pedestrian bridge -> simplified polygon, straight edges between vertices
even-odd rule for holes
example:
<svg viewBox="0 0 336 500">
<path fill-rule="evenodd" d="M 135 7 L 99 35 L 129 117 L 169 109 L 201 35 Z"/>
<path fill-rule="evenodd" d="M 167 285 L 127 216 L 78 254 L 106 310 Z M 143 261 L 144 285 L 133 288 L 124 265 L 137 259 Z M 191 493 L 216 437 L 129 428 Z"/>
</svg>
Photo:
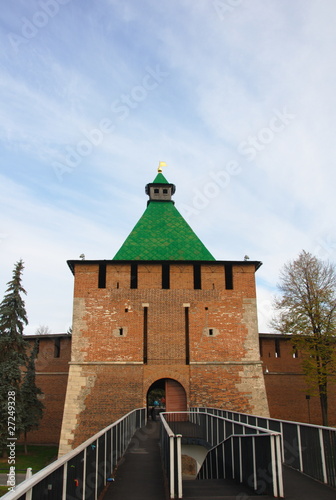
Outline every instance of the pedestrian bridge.
<svg viewBox="0 0 336 500">
<path fill-rule="evenodd" d="M 336 492 L 336 429 L 293 422 L 283 421 L 211 408 L 192 408 L 187 412 L 161 413 L 159 421 L 147 420 L 147 412 L 144 407 L 133 411 L 101 431 L 78 447 L 26 480 L 4 496 L 3 499 L 34 500 L 48 499 L 57 500 L 114 500 L 143 499 L 164 500 L 168 498 L 207 499 L 213 498 L 247 500 L 258 494 L 265 500 L 271 498 L 335 500 Z"/>
</svg>

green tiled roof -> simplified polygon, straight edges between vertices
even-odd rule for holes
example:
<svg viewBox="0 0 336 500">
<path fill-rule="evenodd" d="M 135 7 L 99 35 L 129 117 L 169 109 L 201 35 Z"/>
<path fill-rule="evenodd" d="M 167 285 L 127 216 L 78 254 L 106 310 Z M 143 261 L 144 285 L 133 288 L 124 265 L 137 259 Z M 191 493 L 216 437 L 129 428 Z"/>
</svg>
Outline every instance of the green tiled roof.
<svg viewBox="0 0 336 500">
<path fill-rule="evenodd" d="M 175 207 L 173 201 L 155 201 L 151 200 L 144 213 L 127 238 L 115 256 L 113 260 L 215 260 Z M 153 183 L 168 183 L 160 172 Z"/>
<path fill-rule="evenodd" d="M 153 183 L 168 184 L 168 182 L 165 177 L 164 177 L 162 173 L 158 173 L 156 177 L 153 182 Z"/>
</svg>

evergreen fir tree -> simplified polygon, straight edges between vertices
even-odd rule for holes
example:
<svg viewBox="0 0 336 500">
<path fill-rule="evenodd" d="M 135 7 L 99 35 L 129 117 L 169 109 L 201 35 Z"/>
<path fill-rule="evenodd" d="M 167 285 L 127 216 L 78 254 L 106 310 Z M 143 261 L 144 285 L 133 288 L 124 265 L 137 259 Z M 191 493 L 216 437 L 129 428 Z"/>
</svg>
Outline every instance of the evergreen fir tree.
<svg viewBox="0 0 336 500">
<path fill-rule="evenodd" d="M 26 293 L 21 284 L 21 275 L 24 267 L 21 259 L 15 266 L 12 280 L 7 283 L 8 287 L 4 297 L 0 305 L 0 378 L 1 382 L 0 387 L 0 452 L 5 453 L 8 437 L 13 437 L 8 428 L 8 392 L 15 398 L 15 422 L 11 421 L 14 425 L 15 429 L 15 435 L 19 434 L 21 430 L 22 406 L 22 401 L 20 393 L 20 388 L 22 376 L 21 369 L 27 362 L 26 351 L 28 344 L 23 337 L 23 329 L 28 323 L 24 302 L 21 295 Z"/>
<path fill-rule="evenodd" d="M 23 411 L 21 424 L 24 434 L 24 445 L 26 455 L 27 453 L 27 432 L 38 428 L 39 422 L 42 418 L 44 406 L 42 402 L 38 399 L 38 395 L 42 395 L 42 391 L 36 386 L 35 379 L 35 361 L 38 351 L 38 341 L 36 341 L 28 360 L 26 372 L 24 376 L 24 380 L 21 389 L 22 407 Z"/>
</svg>

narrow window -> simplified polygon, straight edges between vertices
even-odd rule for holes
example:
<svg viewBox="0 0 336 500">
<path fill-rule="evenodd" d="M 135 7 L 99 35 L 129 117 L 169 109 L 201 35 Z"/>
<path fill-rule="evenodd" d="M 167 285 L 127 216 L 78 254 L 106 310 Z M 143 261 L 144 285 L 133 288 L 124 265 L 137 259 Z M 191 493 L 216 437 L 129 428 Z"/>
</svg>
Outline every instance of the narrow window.
<svg viewBox="0 0 336 500">
<path fill-rule="evenodd" d="M 106 288 L 106 263 L 101 263 L 99 264 L 98 281 L 98 288 Z"/>
<path fill-rule="evenodd" d="M 228 290 L 232 290 L 233 288 L 233 279 L 232 264 L 225 264 L 225 288 Z"/>
<path fill-rule="evenodd" d="M 138 285 L 138 266 L 136 263 L 132 263 L 131 266 L 131 271 L 130 284 L 130 288 L 133 289 L 137 289 Z"/>
<path fill-rule="evenodd" d="M 55 338 L 54 343 L 54 358 L 59 358 L 60 356 L 60 338 Z"/>
<path fill-rule="evenodd" d="M 216 328 L 212 328 L 207 327 L 203 328 L 203 335 L 207 337 L 215 337 L 219 335 L 220 335 L 220 331 Z"/>
<path fill-rule="evenodd" d="M 189 337 L 189 307 L 184 307 L 185 311 L 185 340 L 186 360 L 186 364 L 189 365 L 190 363 L 190 356 Z"/>
<path fill-rule="evenodd" d="M 170 287 L 170 268 L 169 264 L 163 264 L 162 267 L 162 289 L 169 289 Z"/>
<path fill-rule="evenodd" d="M 199 264 L 194 264 L 193 268 L 194 272 L 194 289 L 201 289 L 201 265 Z"/>
<path fill-rule="evenodd" d="M 275 339 L 275 357 L 279 358 L 281 354 L 280 351 L 280 341 L 279 339 Z"/>
<path fill-rule="evenodd" d="M 148 339 L 147 341 L 148 335 L 148 307 L 146 306 L 144 306 L 143 311 L 144 309 L 143 318 L 143 363 L 146 364 L 147 364 L 147 353 Z"/>
</svg>

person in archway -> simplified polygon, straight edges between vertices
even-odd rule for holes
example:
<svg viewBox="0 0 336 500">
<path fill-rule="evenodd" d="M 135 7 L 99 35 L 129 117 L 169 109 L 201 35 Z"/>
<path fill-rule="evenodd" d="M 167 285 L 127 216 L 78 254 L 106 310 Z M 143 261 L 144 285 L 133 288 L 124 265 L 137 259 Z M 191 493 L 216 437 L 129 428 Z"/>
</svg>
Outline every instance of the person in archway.
<svg viewBox="0 0 336 500">
<path fill-rule="evenodd" d="M 159 406 L 159 401 L 156 399 L 155 398 L 153 405 L 152 411 L 151 413 L 153 422 L 154 421 L 156 420 L 156 416 L 157 414 L 156 410 Z"/>
</svg>

